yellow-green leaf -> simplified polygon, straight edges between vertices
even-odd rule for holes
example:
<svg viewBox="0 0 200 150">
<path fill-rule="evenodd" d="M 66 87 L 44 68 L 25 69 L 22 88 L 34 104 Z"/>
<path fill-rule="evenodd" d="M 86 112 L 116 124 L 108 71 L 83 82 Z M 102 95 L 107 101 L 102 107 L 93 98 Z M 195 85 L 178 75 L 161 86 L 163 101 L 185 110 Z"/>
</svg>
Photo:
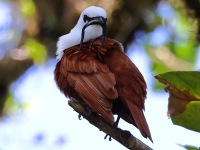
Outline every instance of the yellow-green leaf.
<svg viewBox="0 0 200 150">
<path fill-rule="evenodd" d="M 171 115 L 172 122 L 177 125 L 183 126 L 184 127 L 188 129 L 192 129 L 194 131 L 200 132 L 200 101 L 193 101 L 189 103 L 186 106 L 186 111 L 183 112 L 183 113 L 176 115 Z"/>
<path fill-rule="evenodd" d="M 199 150 L 199 148 L 194 146 L 188 145 L 179 145 L 182 147 L 186 149 L 187 150 Z"/>
<path fill-rule="evenodd" d="M 47 55 L 47 52 L 46 47 L 34 39 L 28 39 L 27 41 L 26 39 L 25 45 L 27 52 L 28 50 L 29 57 L 33 59 L 34 63 L 37 64 L 44 63 Z"/>
<path fill-rule="evenodd" d="M 170 115 L 173 123 L 195 131 L 200 132 L 200 125 L 199 127 L 200 121 L 200 72 L 196 71 L 192 71 L 188 72 L 184 71 L 178 71 L 174 72 L 169 72 L 155 76 L 156 79 L 160 82 L 166 85 L 165 91 L 169 92 L 169 97 L 168 112 Z"/>
<path fill-rule="evenodd" d="M 36 10 L 34 2 L 31 0 L 23 0 L 19 1 L 21 2 L 21 10 L 24 15 L 28 17 L 29 17 L 33 16 Z"/>
<path fill-rule="evenodd" d="M 199 99 L 200 99 L 200 72 L 198 71 L 175 71 L 173 72 L 169 72 L 162 74 L 157 75 L 156 78 L 158 77 L 163 79 L 167 82 L 173 86 L 174 86 L 181 91 L 185 91 L 185 90 L 189 91 L 189 93 Z"/>
</svg>

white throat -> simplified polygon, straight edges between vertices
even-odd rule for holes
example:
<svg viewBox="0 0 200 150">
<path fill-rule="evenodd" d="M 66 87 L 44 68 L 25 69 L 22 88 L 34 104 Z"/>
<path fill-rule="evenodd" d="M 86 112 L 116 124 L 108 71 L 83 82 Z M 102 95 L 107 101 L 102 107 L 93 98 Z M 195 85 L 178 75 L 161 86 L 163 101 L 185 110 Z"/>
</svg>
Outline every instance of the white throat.
<svg viewBox="0 0 200 150">
<path fill-rule="evenodd" d="M 56 59 L 60 60 L 61 59 L 63 55 L 63 51 L 73 46 L 80 44 L 81 40 L 81 38 L 82 28 L 79 28 L 78 25 L 78 23 L 69 33 L 60 37 L 57 43 L 57 48 L 56 55 L 57 55 Z M 85 33 L 83 42 L 87 42 L 88 41 L 96 38 L 101 36 L 102 34 L 102 27 L 98 25 L 92 25 L 85 29 Z"/>
<path fill-rule="evenodd" d="M 83 27 L 87 24 L 86 23 L 84 19 L 84 16 L 87 15 L 87 16 L 92 17 L 100 16 L 104 18 L 107 18 L 107 15 L 105 10 L 99 7 L 95 6 L 91 6 L 87 8 L 81 13 L 81 14 L 79 19 L 75 27 L 67 34 L 60 37 L 57 43 L 57 49 L 56 53 L 57 57 L 55 57 L 59 60 L 61 59 L 63 55 L 63 51 L 73 46 L 80 44 L 81 40 L 81 35 Z M 84 38 L 83 43 L 101 36 L 102 34 L 102 30 L 103 30 L 101 26 L 93 24 L 93 25 L 88 26 L 85 30 Z"/>
</svg>

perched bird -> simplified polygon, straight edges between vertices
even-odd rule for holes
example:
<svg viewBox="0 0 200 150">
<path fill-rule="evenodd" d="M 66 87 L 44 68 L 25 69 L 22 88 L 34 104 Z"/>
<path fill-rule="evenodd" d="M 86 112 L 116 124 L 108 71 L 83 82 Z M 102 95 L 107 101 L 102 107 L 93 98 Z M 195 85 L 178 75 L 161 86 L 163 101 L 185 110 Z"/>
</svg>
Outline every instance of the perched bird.
<svg viewBox="0 0 200 150">
<path fill-rule="evenodd" d="M 58 86 L 65 96 L 72 97 L 78 100 L 82 101 L 94 111 L 104 118 L 103 119 L 112 125 L 114 124 L 114 119 L 113 114 L 118 114 L 118 116 L 127 122 L 137 127 L 143 136 L 143 137 L 148 138 L 152 141 L 150 131 L 143 112 L 144 108 L 144 103 L 146 96 L 146 84 L 142 75 L 138 69 L 126 55 L 125 55 L 122 44 L 115 40 L 105 37 L 106 29 L 107 14 L 105 10 L 99 7 L 91 6 L 84 10 L 81 14 L 77 24 L 69 33 L 60 37 L 57 44 L 57 56 L 58 62 L 54 70 L 55 80 Z"/>
</svg>

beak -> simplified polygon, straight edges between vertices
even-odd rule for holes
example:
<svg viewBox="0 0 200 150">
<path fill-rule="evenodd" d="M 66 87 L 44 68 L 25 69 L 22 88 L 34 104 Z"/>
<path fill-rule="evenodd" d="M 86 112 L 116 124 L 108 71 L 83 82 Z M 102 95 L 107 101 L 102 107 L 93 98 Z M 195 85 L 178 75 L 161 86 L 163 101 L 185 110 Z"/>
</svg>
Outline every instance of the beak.
<svg viewBox="0 0 200 150">
<path fill-rule="evenodd" d="M 100 25 L 102 28 L 102 36 L 101 34 L 102 41 L 101 46 L 103 46 L 105 40 L 106 30 L 106 26 L 107 18 L 104 18 L 100 16 L 96 16 L 98 17 L 92 17 L 88 22 L 82 29 L 81 39 L 79 52 L 78 56 L 78 58 L 82 47 L 83 39 L 84 41 L 85 30 L 88 26 L 93 25 Z"/>
</svg>

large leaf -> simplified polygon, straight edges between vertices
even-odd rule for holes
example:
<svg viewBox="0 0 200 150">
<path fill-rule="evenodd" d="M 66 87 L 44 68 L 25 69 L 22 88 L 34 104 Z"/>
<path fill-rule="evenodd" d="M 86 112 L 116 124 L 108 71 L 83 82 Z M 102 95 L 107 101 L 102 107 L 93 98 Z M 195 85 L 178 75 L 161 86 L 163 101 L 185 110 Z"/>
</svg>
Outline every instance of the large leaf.
<svg viewBox="0 0 200 150">
<path fill-rule="evenodd" d="M 160 82 L 166 85 L 165 91 L 169 92 L 169 97 L 168 112 L 170 115 L 173 123 L 195 131 L 200 132 L 200 72 L 194 71 L 189 72 L 183 71 L 179 71 L 175 72 L 169 72 L 155 76 L 156 79 Z"/>
</svg>

